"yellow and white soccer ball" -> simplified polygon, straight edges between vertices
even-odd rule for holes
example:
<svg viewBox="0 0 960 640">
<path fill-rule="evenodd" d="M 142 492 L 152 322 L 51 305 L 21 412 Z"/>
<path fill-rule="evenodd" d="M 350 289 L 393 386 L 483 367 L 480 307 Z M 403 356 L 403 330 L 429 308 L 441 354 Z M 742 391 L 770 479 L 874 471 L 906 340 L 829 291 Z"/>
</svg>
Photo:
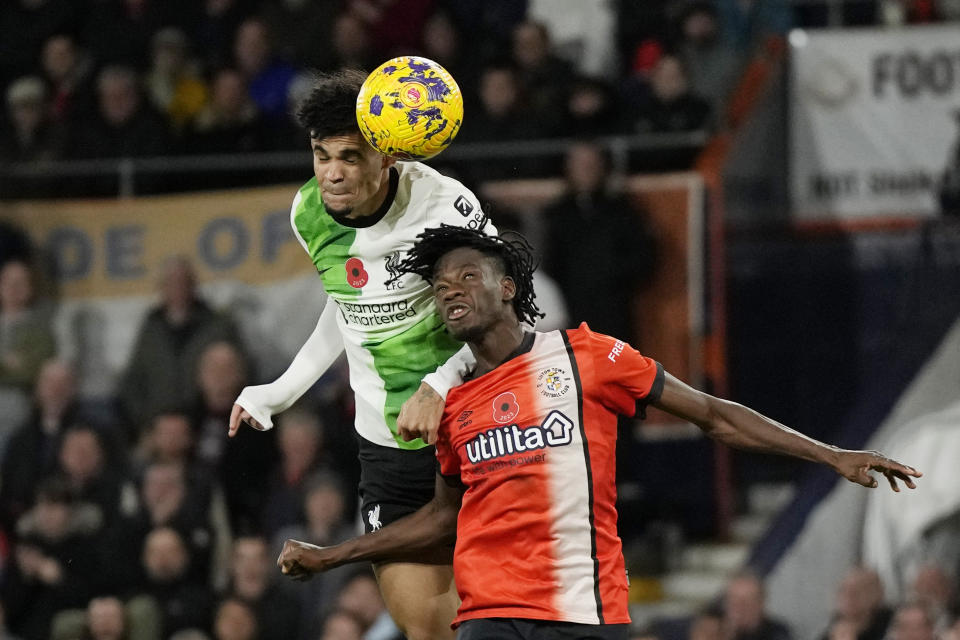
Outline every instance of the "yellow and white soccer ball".
<svg viewBox="0 0 960 640">
<path fill-rule="evenodd" d="M 369 74 L 362 86 L 358 97 L 356 112 L 359 128 L 366 140 L 381 153 L 398 159 L 421 160 L 433 157 L 449 146 L 461 126 L 463 115 L 463 98 L 458 85 L 449 72 L 436 62 L 423 57 L 403 56 L 389 60 Z"/>
</svg>

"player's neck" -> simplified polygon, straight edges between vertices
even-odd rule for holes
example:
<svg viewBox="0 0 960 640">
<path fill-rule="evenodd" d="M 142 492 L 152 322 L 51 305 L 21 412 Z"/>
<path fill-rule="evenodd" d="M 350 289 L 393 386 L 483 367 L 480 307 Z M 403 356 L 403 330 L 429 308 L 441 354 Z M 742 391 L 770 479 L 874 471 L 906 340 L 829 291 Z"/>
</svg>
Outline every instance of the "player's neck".
<svg viewBox="0 0 960 640">
<path fill-rule="evenodd" d="M 520 346 L 523 340 L 524 332 L 519 323 L 498 323 L 489 329 L 478 342 L 470 342 L 469 346 L 477 361 L 474 377 L 478 377 L 494 369 L 508 359 Z"/>
</svg>

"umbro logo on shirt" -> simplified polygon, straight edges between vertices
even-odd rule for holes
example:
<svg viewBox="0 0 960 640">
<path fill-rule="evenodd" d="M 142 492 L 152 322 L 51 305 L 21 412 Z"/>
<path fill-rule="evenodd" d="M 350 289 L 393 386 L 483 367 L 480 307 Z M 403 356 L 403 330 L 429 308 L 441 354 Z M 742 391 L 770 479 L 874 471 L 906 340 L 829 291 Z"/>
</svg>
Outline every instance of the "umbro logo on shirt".
<svg viewBox="0 0 960 640">
<path fill-rule="evenodd" d="M 472 410 L 464 410 L 456 420 L 458 424 L 458 429 L 462 429 L 471 424 L 473 420 L 468 420 L 469 416 L 471 416 L 473 412 Z"/>
</svg>

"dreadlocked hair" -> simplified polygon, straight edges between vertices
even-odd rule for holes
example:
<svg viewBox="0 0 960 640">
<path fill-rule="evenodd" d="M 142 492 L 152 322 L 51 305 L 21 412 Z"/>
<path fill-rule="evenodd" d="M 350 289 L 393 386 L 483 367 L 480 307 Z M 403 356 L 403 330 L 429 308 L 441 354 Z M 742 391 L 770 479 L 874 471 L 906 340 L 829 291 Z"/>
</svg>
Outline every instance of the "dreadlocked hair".
<svg viewBox="0 0 960 640">
<path fill-rule="evenodd" d="M 435 265 L 446 253 L 459 248 L 471 248 L 496 259 L 506 275 L 512 279 L 516 286 L 516 293 L 511 302 L 518 319 L 531 325 L 544 316 L 536 305 L 533 284 L 533 273 L 538 265 L 532 246 L 521 233 L 506 231 L 498 235 L 488 235 L 482 232 L 489 219 L 484 216 L 476 230 L 442 223 L 439 227 L 426 229 L 418 235 L 416 243 L 397 266 L 397 272 L 389 282 L 395 281 L 407 273 L 416 274 L 432 284 Z"/>
</svg>

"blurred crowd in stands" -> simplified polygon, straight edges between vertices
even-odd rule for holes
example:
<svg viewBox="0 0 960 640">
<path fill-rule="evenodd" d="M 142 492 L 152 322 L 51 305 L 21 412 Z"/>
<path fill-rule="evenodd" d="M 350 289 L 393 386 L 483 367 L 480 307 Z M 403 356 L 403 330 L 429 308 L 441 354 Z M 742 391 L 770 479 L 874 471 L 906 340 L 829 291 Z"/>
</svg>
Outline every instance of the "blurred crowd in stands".
<svg viewBox="0 0 960 640">
<path fill-rule="evenodd" d="M 369 69 L 398 54 L 420 54 L 439 61 L 454 74 L 466 96 L 466 114 L 459 138 L 465 143 L 624 134 L 705 131 L 723 128 L 725 102 L 743 66 L 768 35 L 781 35 L 793 25 L 819 25 L 827 19 L 827 4 L 814 1 L 793 4 L 779 0 L 525 0 L 31 0 L 11 0 L 0 7 L 0 166 L 31 161 L 222 154 L 305 149 L 308 145 L 292 118 L 295 103 L 310 88 L 312 71 L 352 66 Z M 957 18 L 956 0 L 843 0 L 845 24 L 893 23 Z M 664 154 L 639 169 L 681 169 L 693 159 L 693 153 Z M 536 173 L 536 168 L 519 162 L 512 174 Z M 502 176 L 480 172 L 478 180 Z"/>
<path fill-rule="evenodd" d="M 831 617 L 822 621 L 819 640 L 958 640 L 960 636 L 960 604 L 956 580 L 950 572 L 936 565 L 926 564 L 917 567 L 904 591 L 906 595 L 901 601 L 892 604 L 886 596 L 883 583 L 875 570 L 861 565 L 851 566 L 836 586 L 832 599 Z M 632 638 L 647 640 L 790 640 L 795 637 L 786 623 L 771 615 L 768 611 L 763 580 L 759 575 L 745 568 L 731 577 L 718 601 L 691 618 L 652 625 L 637 632 Z"/>
<path fill-rule="evenodd" d="M 435 0 L 9 0 L 0 9 L 0 83 L 5 101 L 1 159 L 15 161 L 202 153 L 236 153 L 305 147 L 303 136 L 291 122 L 291 107 L 310 85 L 310 71 L 352 66 L 370 69 L 396 54 L 418 54 L 433 58 L 450 69 L 467 96 L 467 112 L 461 136 L 464 141 L 691 130 L 712 127 L 742 63 L 763 36 L 783 33 L 793 24 L 816 24 L 824 19 L 826 5 L 765 0 L 659 0 L 641 3 L 628 0 L 470 0 L 447 2 Z M 860 24 L 895 20 L 891 4 L 901 8 L 901 20 L 924 21 L 955 17 L 957 10 L 949 0 L 861 0 L 844 3 L 847 23 Z"/>
<path fill-rule="evenodd" d="M 353 66 L 369 69 L 398 54 L 421 54 L 443 63 L 460 83 L 468 103 L 461 139 L 486 141 L 617 133 L 695 130 L 709 125 L 715 104 L 722 100 L 755 36 L 767 29 L 782 29 L 788 22 L 785 10 L 774 16 L 746 13 L 731 1 L 740 24 L 720 24 L 721 10 L 710 3 L 561 2 L 463 2 L 368 0 L 179 0 L 13 0 L 0 9 L 0 81 L 6 100 L 2 158 L 9 161 L 81 158 L 138 157 L 191 153 L 229 153 L 304 148 L 306 143 L 291 119 L 292 106 L 310 85 L 310 71 Z"/>
<path fill-rule="evenodd" d="M 234 439 L 226 439 L 227 420 L 235 397 L 250 378 L 245 349 L 232 318 L 210 308 L 196 292 L 192 265 L 181 257 L 166 260 L 158 277 L 160 303 L 144 317 L 128 366 L 118 386 L 115 403 L 92 403 L 79 396 L 75 368 L 59 356 L 50 322 L 51 309 L 37 298 L 28 252 L 8 241 L 13 234 L 5 228 L 5 260 L 0 268 L 0 480 L 0 607 L 12 636 L 26 639 L 215 637 L 296 639 L 325 637 L 325 625 L 349 626 L 355 634 L 328 637 L 395 637 L 369 568 L 336 570 L 306 585 L 279 580 L 275 561 L 284 540 L 291 537 L 326 545 L 354 535 L 356 471 L 351 399 L 343 378 L 333 375 L 324 397 L 284 413 L 276 429 L 262 434 L 246 428 Z M 175 636 L 186 629 L 195 635 Z"/>
</svg>

